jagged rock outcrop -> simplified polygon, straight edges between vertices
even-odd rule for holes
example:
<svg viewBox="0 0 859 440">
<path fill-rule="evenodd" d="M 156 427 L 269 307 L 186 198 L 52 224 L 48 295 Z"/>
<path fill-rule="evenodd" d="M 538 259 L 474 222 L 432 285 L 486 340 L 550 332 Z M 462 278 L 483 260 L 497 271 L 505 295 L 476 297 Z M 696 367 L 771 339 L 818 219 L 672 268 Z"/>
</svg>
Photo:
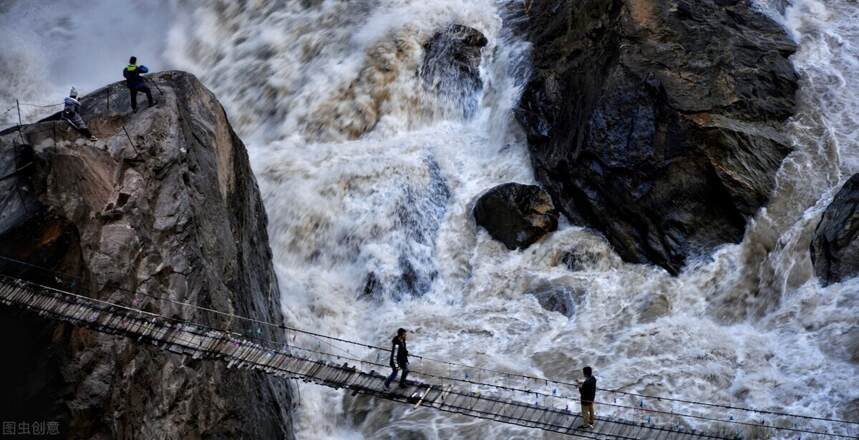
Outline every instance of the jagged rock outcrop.
<svg viewBox="0 0 859 440">
<path fill-rule="evenodd" d="M 424 57 L 420 73 L 426 87 L 436 93 L 448 96 L 460 105 L 464 116 L 468 117 L 477 109 L 477 97 L 475 93 L 481 89 L 483 85 L 479 72 L 482 48 L 486 46 L 488 42 L 485 36 L 477 30 L 466 26 L 454 24 L 434 34 L 424 45 Z"/>
<path fill-rule="evenodd" d="M 854 174 L 841 188 L 825 211 L 816 228 L 811 245 L 811 257 L 816 275 L 823 285 L 839 282 L 859 274 L 859 174 Z"/>
<path fill-rule="evenodd" d="M 506 183 L 490 189 L 477 200 L 473 212 L 477 225 L 481 226 L 486 229 L 493 238 L 505 244 L 508 249 L 525 249 L 548 233 L 557 230 L 559 213 L 555 209 L 548 194 L 538 186 L 513 183 Z"/>
<path fill-rule="evenodd" d="M 1 176 L 13 175 L 0 182 L 0 254 L 69 274 L 61 279 L 35 268 L 0 260 L 0 270 L 47 283 L 59 283 L 101 298 L 220 328 L 229 328 L 286 344 L 279 332 L 130 292 L 140 292 L 277 323 L 282 322 L 280 296 L 272 264 L 266 228 L 267 219 L 244 145 L 232 130 L 218 99 L 190 74 L 167 71 L 153 77 L 161 92 L 159 106 L 131 114 L 127 91 L 118 83 L 83 97 L 84 118 L 100 140 L 90 144 L 57 117 L 23 127 L 22 134 L 13 129 L 0 132 Z M 50 420 L 59 422 L 63 437 L 75 439 L 143 438 L 292 438 L 290 393 L 286 382 L 257 372 L 227 369 L 224 363 L 177 356 L 131 340 L 48 321 L 15 310 L 0 308 L 0 346 L 21 349 L 4 359 L 2 413 L 8 420 Z"/>
<path fill-rule="evenodd" d="M 552 196 L 558 207 L 573 223 L 592 226 L 602 232 L 625 261 L 656 263 L 676 274 L 689 256 L 704 254 L 724 242 L 738 242 L 743 236 L 747 218 L 767 202 L 776 172 L 789 149 L 776 128 L 793 113 L 797 77 L 788 58 L 796 48 L 777 24 L 754 9 L 748 0 L 536 0 L 530 2 L 522 32 L 532 43 L 534 71 L 521 100 L 516 116 L 527 131 L 532 162 L 537 178 Z"/>
</svg>

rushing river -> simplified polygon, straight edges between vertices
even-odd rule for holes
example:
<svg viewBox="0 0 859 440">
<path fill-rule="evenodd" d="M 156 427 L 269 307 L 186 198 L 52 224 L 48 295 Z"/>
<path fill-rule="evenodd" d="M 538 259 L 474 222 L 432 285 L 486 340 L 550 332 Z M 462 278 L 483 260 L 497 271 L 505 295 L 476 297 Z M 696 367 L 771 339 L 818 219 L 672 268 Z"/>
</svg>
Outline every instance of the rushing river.
<svg viewBox="0 0 859 440">
<path fill-rule="evenodd" d="M 528 74 L 528 45 L 512 36 L 508 25 L 522 10 L 521 3 L 486 0 L 326 0 L 238 2 L 116 2 L 105 0 L 60 2 L 52 9 L 22 1 L 0 8 L 0 34 L 7 38 L 0 60 L 2 109 L 16 96 L 27 102 L 55 101 L 72 83 L 85 92 L 117 78 L 130 52 L 155 69 L 177 68 L 193 72 L 218 95 L 248 147 L 268 212 L 270 237 L 287 320 L 295 326 L 385 346 L 398 326 L 411 329 L 410 351 L 431 357 L 561 380 L 578 379 L 581 366 L 592 364 L 602 387 L 840 419 L 859 412 L 859 369 L 848 350 L 859 341 L 859 278 L 822 289 L 813 274 L 808 247 L 817 221 L 842 182 L 859 170 L 859 11 L 855 0 L 797 0 L 784 11 L 761 0 L 759 7 L 784 25 L 800 47 L 792 59 L 802 78 L 797 115 L 784 127 L 795 148 L 782 165 L 771 202 L 752 219 L 742 243 L 723 246 L 707 260 L 693 262 L 676 278 L 657 267 L 623 263 L 603 238 L 591 231 L 569 224 L 523 252 L 511 252 L 475 226 L 470 209 L 481 192 L 504 182 L 534 183 L 523 134 L 511 114 Z M 538 432 L 365 398 L 302 384 L 296 424 L 298 438 L 534 438 Z M 480 62 L 483 88 L 472 96 L 428 92 L 418 75 L 426 39 L 453 22 L 473 27 L 489 38 Z M 560 295 L 572 313 L 547 312 L 531 293 Z M 378 354 L 339 343 L 321 348 L 374 361 Z M 744 414 L 713 410 L 706 414 L 746 420 Z M 646 402 L 662 409 L 693 410 L 684 406 Z M 473 113 L 454 111 L 462 105 L 477 105 Z M 38 108 L 25 108 L 25 118 L 37 117 Z M 417 363 L 415 369 L 447 368 Z M 548 404 L 568 405 L 560 398 Z"/>
</svg>

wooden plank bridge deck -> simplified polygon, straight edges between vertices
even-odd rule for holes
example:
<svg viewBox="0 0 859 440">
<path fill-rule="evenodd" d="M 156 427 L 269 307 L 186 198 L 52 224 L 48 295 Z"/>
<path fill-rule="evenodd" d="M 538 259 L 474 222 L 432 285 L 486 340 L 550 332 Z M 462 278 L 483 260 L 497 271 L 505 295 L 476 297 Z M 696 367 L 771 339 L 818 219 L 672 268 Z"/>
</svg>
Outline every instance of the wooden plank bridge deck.
<svg viewBox="0 0 859 440">
<path fill-rule="evenodd" d="M 337 389 L 341 388 L 383 399 L 510 424 L 585 438 L 600 439 L 640 439 L 673 440 L 716 439 L 726 437 L 662 426 L 646 425 L 620 419 L 598 418 L 594 429 L 580 429 L 581 419 L 578 414 L 566 410 L 532 404 L 501 397 L 464 391 L 447 385 L 414 382 L 405 388 L 383 389 L 384 376 L 373 371 L 365 372 L 346 364 L 335 364 L 293 353 L 288 349 L 272 349 L 228 331 L 208 328 L 192 323 L 174 320 L 138 309 L 91 298 L 3 275 L 0 275 L 0 303 L 33 312 L 50 319 L 60 320 L 101 332 L 133 338 L 171 352 L 199 358 L 217 359 L 227 362 L 230 367 L 253 369 L 281 377 L 298 379 Z"/>
</svg>

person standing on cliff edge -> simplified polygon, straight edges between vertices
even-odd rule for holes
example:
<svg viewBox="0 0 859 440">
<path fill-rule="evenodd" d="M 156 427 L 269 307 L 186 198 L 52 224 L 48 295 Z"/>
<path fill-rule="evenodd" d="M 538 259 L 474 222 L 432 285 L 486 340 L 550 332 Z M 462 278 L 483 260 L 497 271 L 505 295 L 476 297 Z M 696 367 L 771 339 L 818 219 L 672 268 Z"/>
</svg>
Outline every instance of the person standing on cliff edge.
<svg viewBox="0 0 859 440">
<path fill-rule="evenodd" d="M 595 420 L 594 404 L 596 388 L 596 379 L 592 374 L 592 370 L 590 366 L 583 367 L 583 374 L 586 380 L 578 382 L 581 400 L 580 400 L 583 423 L 580 427 L 584 428 L 593 428 Z"/>
<path fill-rule="evenodd" d="M 386 390 L 396 378 L 399 368 L 403 370 L 400 380 L 399 388 L 403 388 L 407 386 L 406 378 L 408 373 L 408 352 L 406 344 L 407 334 L 407 329 L 399 328 L 396 335 L 393 339 L 390 360 L 390 365 L 393 371 L 384 384 Z"/>
<path fill-rule="evenodd" d="M 146 94 L 150 108 L 151 107 L 158 103 L 153 98 L 151 91 L 146 85 L 143 76 L 141 75 L 149 72 L 148 68 L 144 65 L 137 66 L 137 59 L 135 56 L 131 56 L 129 60 L 129 64 L 123 71 L 123 75 L 126 80 L 126 84 L 129 90 L 130 94 L 132 110 L 135 112 L 137 111 L 137 93 L 142 92 Z"/>
</svg>

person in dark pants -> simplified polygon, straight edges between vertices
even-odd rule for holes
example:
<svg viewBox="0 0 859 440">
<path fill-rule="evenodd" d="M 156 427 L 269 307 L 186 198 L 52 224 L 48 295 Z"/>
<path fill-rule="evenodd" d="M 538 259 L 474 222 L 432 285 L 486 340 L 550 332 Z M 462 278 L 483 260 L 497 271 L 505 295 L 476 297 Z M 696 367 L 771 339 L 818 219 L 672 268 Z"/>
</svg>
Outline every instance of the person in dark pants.
<svg viewBox="0 0 859 440">
<path fill-rule="evenodd" d="M 81 105 L 77 98 L 78 94 L 77 90 L 73 87 L 72 87 L 68 97 L 64 98 L 64 108 L 61 116 L 80 133 L 91 141 L 96 141 L 97 139 L 90 131 L 80 114 L 81 109 Z"/>
<path fill-rule="evenodd" d="M 406 378 L 408 373 L 408 352 L 406 344 L 407 330 L 399 328 L 396 335 L 392 341 L 392 345 L 390 361 L 390 365 L 393 371 L 384 384 L 386 390 L 390 385 L 396 378 L 399 369 L 403 369 L 399 385 L 402 389 L 407 386 Z"/>
<path fill-rule="evenodd" d="M 148 101 L 150 107 L 158 103 L 153 98 L 151 91 L 146 85 L 143 76 L 141 75 L 149 72 L 148 68 L 144 65 L 138 66 L 136 57 L 132 56 L 129 60 L 129 65 L 124 69 L 123 74 L 126 80 L 126 84 L 129 90 L 130 94 L 132 109 L 135 113 L 137 110 L 137 93 L 142 92 L 146 94 Z"/>
<path fill-rule="evenodd" d="M 579 382 L 578 387 L 580 392 L 583 423 L 581 427 L 584 428 L 593 428 L 595 420 L 594 404 L 595 400 L 596 384 L 596 379 L 592 374 L 592 370 L 590 366 L 583 367 L 583 374 L 586 380 Z"/>
</svg>

